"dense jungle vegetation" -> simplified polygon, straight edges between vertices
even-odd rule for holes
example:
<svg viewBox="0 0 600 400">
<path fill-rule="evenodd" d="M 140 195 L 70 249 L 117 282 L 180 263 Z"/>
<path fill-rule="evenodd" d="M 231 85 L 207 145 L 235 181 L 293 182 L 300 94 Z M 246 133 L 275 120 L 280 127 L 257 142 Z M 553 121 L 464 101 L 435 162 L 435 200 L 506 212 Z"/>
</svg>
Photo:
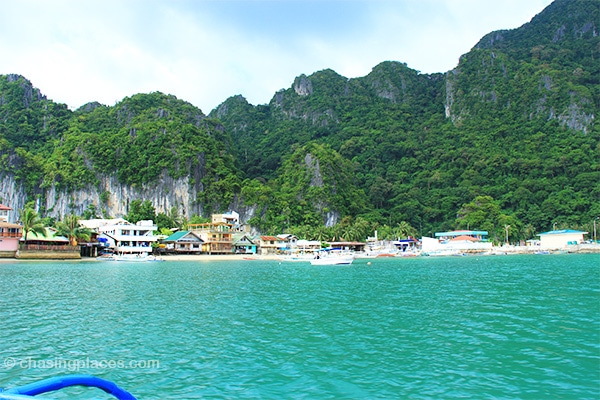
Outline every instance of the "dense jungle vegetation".
<svg viewBox="0 0 600 400">
<path fill-rule="evenodd" d="M 489 33 L 461 58 L 456 68 L 444 74 L 422 74 L 399 62 L 383 61 L 365 77 L 348 79 L 329 69 L 297 77 L 291 87 L 276 93 L 269 104 L 253 106 L 240 95 L 230 97 L 207 116 L 189 103 L 161 93 L 135 94 L 110 107 L 93 102 L 75 111 L 47 99 L 23 77 L 15 75 L 0 76 L 0 169 L 25 182 L 30 199 L 52 185 L 68 190 L 96 184 L 98 173 L 115 174 L 121 183 L 133 186 L 152 183 L 165 173 L 174 178 L 190 176 L 190 184 L 202 188 L 198 201 L 208 213 L 227 210 L 234 203 L 259 210 L 248 222 L 262 233 L 294 232 L 306 238 L 363 240 L 377 229 L 382 237 L 432 235 L 435 231 L 465 228 L 488 230 L 493 238 L 500 241 L 509 225 L 511 241 L 529 239 L 536 233 L 555 228 L 592 229 L 592 221 L 600 216 L 600 129 L 597 121 L 600 104 L 600 1 L 587 0 L 557 0 L 519 29 Z"/>
</svg>

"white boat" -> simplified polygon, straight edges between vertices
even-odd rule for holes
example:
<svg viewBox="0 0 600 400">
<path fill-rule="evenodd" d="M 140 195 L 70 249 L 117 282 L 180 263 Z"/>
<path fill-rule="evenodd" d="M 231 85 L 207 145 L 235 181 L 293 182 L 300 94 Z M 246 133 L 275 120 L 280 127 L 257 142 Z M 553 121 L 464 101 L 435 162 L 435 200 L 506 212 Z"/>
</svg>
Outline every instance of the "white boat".
<svg viewBox="0 0 600 400">
<path fill-rule="evenodd" d="M 298 253 L 294 254 L 284 255 L 279 258 L 280 261 L 291 262 L 308 262 L 314 259 L 315 257 L 313 253 Z"/>
<path fill-rule="evenodd" d="M 98 257 L 99 260 L 112 261 L 138 262 L 159 261 L 164 261 L 164 259 L 151 255 L 146 254 L 148 253 L 142 253 L 138 254 L 114 254 L 110 256 L 106 256 Z"/>
<path fill-rule="evenodd" d="M 345 251 L 333 250 L 323 250 L 325 251 L 316 252 L 314 258 L 310 260 L 311 265 L 347 265 L 352 264 L 355 257 L 354 253 Z"/>
</svg>

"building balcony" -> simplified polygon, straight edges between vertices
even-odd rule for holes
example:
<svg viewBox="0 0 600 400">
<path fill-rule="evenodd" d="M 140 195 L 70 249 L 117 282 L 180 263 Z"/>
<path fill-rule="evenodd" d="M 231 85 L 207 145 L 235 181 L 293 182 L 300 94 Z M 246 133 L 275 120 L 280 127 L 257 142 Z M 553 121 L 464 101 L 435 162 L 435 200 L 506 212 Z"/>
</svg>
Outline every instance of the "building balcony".
<svg viewBox="0 0 600 400">
<path fill-rule="evenodd" d="M 22 232 L 1 232 L 0 230 L 0 239 L 3 238 L 22 238 L 23 236 Z"/>
<path fill-rule="evenodd" d="M 153 249 L 152 246 L 117 246 L 115 249 L 116 252 L 121 253 L 152 253 Z"/>
</svg>

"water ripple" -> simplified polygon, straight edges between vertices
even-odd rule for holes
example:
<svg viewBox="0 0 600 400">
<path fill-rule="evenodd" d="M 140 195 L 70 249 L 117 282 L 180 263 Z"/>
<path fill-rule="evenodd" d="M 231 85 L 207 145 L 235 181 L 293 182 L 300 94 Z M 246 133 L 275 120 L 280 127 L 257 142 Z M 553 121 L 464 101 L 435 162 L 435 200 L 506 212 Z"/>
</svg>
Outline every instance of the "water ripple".
<svg viewBox="0 0 600 400">
<path fill-rule="evenodd" d="M 144 399 L 177 398 L 263 398 L 268 399 L 407 398 L 416 399 L 487 398 L 520 399 L 563 398 L 600 398 L 600 297 L 598 257 L 592 254 L 542 257 L 528 256 L 446 259 L 376 260 L 370 265 L 359 262 L 349 267 L 319 267 L 271 262 L 162 263 L 129 265 L 118 263 L 0 263 L 0 315 L 4 324 L 0 336 L 1 355 L 21 360 L 160 360 L 160 368 L 88 368 L 75 372 L 90 373 L 111 379 Z M 9 387 L 72 371 L 61 368 L 0 368 L 0 385 Z M 76 389 L 65 395 L 57 393 L 56 398 L 86 398 L 86 392 Z"/>
</svg>

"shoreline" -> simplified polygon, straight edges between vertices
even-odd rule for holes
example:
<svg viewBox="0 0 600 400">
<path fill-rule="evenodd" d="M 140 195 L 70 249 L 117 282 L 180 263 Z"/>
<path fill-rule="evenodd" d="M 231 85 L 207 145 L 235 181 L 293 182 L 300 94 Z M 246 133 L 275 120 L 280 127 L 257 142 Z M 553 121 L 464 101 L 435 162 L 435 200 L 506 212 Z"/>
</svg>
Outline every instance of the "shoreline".
<svg viewBox="0 0 600 400">
<path fill-rule="evenodd" d="M 225 254 L 214 255 L 202 254 L 197 255 L 181 254 L 170 254 L 168 255 L 156 256 L 162 261 L 186 261 L 207 262 L 230 261 L 284 261 L 281 255 Z M 582 248 L 575 251 L 553 250 L 547 252 L 531 251 L 515 251 L 515 249 L 498 249 L 494 253 L 471 252 L 465 252 L 461 255 L 468 256 L 498 256 L 546 254 L 600 254 L 600 246 L 594 246 L 592 247 Z M 64 258 L 21 258 L 1 257 L 0 263 L 11 262 L 51 261 L 72 262 L 109 262 L 105 260 L 100 260 L 94 257 L 83 257 L 78 259 Z M 395 257 L 380 257 L 386 259 L 395 258 L 393 259 L 415 258 L 397 256 Z M 378 257 L 357 257 L 357 259 L 362 259 L 370 261 Z M 450 257 L 453 255 L 433 255 L 429 257 Z M 417 258 L 423 257 L 428 258 L 420 254 Z"/>
<path fill-rule="evenodd" d="M 456 249 L 456 251 L 466 256 L 490 256 L 513 255 L 536 254 L 600 254 L 600 245 L 596 244 L 583 244 L 572 248 L 547 250 L 518 246 L 496 247 L 487 252 L 463 250 Z M 283 255 L 273 254 L 268 254 L 264 255 L 260 254 L 167 254 L 156 256 L 162 261 L 208 261 L 212 262 L 219 261 L 285 261 Z M 95 257 L 83 257 L 79 258 L 61 257 L 35 257 L 0 257 L 0 263 L 5 262 L 24 261 L 93 261 L 106 262 L 106 260 L 102 260 Z M 373 259 L 379 257 L 373 257 L 357 256 L 356 259 Z M 414 258 L 408 257 L 396 256 L 384 258 Z M 425 254 L 418 254 L 417 257 L 427 255 Z M 430 256 L 442 256 L 444 255 L 432 255 Z M 448 254 L 444 256 L 451 256 L 453 254 Z"/>
<path fill-rule="evenodd" d="M 202 254 L 198 255 L 178 254 L 173 255 L 169 254 L 170 255 L 165 255 L 157 256 L 161 259 L 167 261 L 233 261 L 244 260 L 248 261 L 257 260 L 279 260 L 281 256 L 273 255 L 264 255 L 242 254 L 226 254 L 214 255 Z"/>
</svg>

